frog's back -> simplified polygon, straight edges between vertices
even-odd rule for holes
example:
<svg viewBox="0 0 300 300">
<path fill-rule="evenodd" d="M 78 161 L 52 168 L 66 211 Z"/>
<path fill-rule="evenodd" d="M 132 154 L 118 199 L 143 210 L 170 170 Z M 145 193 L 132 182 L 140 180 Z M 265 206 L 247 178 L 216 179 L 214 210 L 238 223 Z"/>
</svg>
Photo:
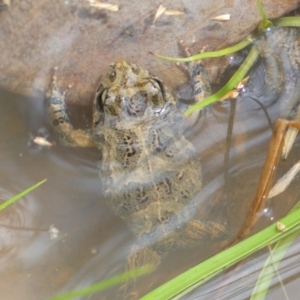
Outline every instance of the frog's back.
<svg viewBox="0 0 300 300">
<path fill-rule="evenodd" d="M 183 116 L 183 112 L 176 107 L 176 102 L 160 80 L 145 70 L 135 65 L 124 62 L 120 62 L 112 66 L 111 71 L 100 86 L 94 101 L 94 124 L 98 124 L 93 130 L 95 142 L 102 152 L 102 157 L 99 175 L 103 184 L 107 201 L 112 210 L 123 219 L 133 231 L 136 236 L 154 235 L 160 237 L 166 233 L 171 232 L 188 222 L 194 210 L 194 201 L 197 194 L 200 190 L 202 181 L 200 163 L 193 145 L 183 135 L 185 121 Z"/>
<path fill-rule="evenodd" d="M 184 120 L 175 106 L 171 105 L 167 114 L 163 120 L 159 118 L 149 126 L 142 124 L 133 128 L 119 129 L 109 129 L 106 134 L 100 170 L 100 175 L 106 191 L 106 197 L 109 205 L 116 214 L 122 217 L 137 236 L 153 233 L 156 237 L 175 230 L 190 220 L 195 209 L 195 197 L 200 190 L 202 181 L 200 161 L 193 146 L 184 136 L 180 127 L 180 122 Z"/>
</svg>

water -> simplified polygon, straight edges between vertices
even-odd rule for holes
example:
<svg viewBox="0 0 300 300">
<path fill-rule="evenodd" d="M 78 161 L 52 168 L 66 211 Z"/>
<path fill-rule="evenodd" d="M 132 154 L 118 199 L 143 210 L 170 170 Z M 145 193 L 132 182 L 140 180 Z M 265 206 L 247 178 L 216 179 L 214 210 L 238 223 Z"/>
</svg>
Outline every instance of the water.
<svg viewBox="0 0 300 300">
<path fill-rule="evenodd" d="M 184 299 L 216 299 L 221 300 L 236 299 L 249 299 L 250 295 L 265 262 L 269 255 L 268 251 L 260 251 L 242 264 L 238 268 L 232 269 L 206 284 L 194 292 L 185 297 Z M 288 295 L 289 299 L 298 299 L 298 290 L 297 283 L 299 279 L 299 237 L 287 252 L 284 258 L 279 265 L 279 269 L 280 279 L 276 276 L 273 278 L 269 292 L 265 299 L 285 299 L 285 292 Z M 280 280 L 282 280 L 285 291 L 283 290 L 280 284 Z"/>
<path fill-rule="evenodd" d="M 25 299 L 44 299 L 55 294 L 79 288 L 122 272 L 128 255 L 135 239 L 120 219 L 111 213 L 103 199 L 97 173 L 98 149 L 70 149 L 58 145 L 48 148 L 28 148 L 30 134 L 34 135 L 42 128 L 50 133 L 49 140 L 54 141 L 45 113 L 42 99 L 27 99 L 1 91 L 0 104 L 0 200 L 3 201 L 46 177 L 48 181 L 42 186 L 2 212 L 0 216 L 0 281 L 1 297 L 8 300 Z M 269 121 L 266 115 L 266 109 L 272 123 L 280 114 L 280 103 L 273 101 L 263 104 L 263 108 L 256 102 L 251 100 L 247 92 L 236 102 L 236 109 L 231 113 L 233 103 L 225 102 L 216 105 L 210 116 L 200 122 L 191 139 L 201 155 L 204 178 L 204 186 L 200 194 L 198 215 L 221 223 L 234 233 L 240 228 L 256 190 L 262 165 L 264 161 L 271 132 Z M 251 258 L 238 270 L 232 270 L 189 295 L 189 299 L 245 299 L 249 297 L 253 285 L 266 258 L 268 250 L 263 250 Z M 220 250 L 218 243 L 190 249 L 180 249 L 173 251 L 159 267 L 157 271 L 141 282 L 140 289 L 144 291 L 150 290 Z M 285 214 L 299 198 L 299 177 L 288 190 L 269 204 L 267 212 L 261 219 L 256 229 L 267 226 Z M 280 269 L 291 299 L 296 299 L 298 272 L 298 246 L 296 242 L 283 261 Z M 253 83 L 254 88 L 251 92 L 251 97 L 263 99 L 265 86 L 258 85 L 265 74 L 259 66 L 255 77 L 258 81 Z M 282 163 L 278 173 L 283 173 L 299 159 L 299 138 L 287 161 Z M 88 109 L 84 110 L 74 108 L 73 119 L 84 126 L 89 123 L 90 113 Z M 275 278 L 269 298 L 282 300 L 281 287 Z M 51 239 L 50 227 L 59 229 L 57 238 Z M 105 293 L 87 299 L 105 299 Z M 233 124 L 232 135 L 227 135 L 229 123 Z M 106 296 L 111 299 L 117 290 L 110 290 Z"/>
<path fill-rule="evenodd" d="M 74 288 L 70 282 L 89 282 L 109 276 L 121 271 L 121 267 L 116 268 L 116 264 L 121 265 L 118 251 L 121 243 L 125 245 L 124 239 L 128 239 L 129 233 L 122 223 L 110 213 L 100 195 L 96 166 L 98 155 L 96 150 L 67 149 L 56 147 L 49 149 L 37 149 L 31 150 L 27 148 L 27 143 L 30 139 L 27 123 L 17 111 L 24 100 L 10 95 L 2 94 L 1 109 L 2 114 L 1 123 L 1 201 L 7 199 L 42 179 L 47 178 L 47 183 L 1 213 L 1 278 L 5 278 L 0 284 L 3 292 L 2 299 L 44 299 L 60 290 L 67 282 Z M 98 266 L 94 273 L 88 275 L 83 279 L 80 272 L 92 262 L 93 267 Z M 50 239 L 49 227 L 52 225 L 59 230 L 58 238 L 54 240 Z M 12 126 L 6 126 L 8 121 Z M 17 283 L 18 289 L 13 288 Z M 103 268 L 104 263 L 108 268 Z"/>
</svg>

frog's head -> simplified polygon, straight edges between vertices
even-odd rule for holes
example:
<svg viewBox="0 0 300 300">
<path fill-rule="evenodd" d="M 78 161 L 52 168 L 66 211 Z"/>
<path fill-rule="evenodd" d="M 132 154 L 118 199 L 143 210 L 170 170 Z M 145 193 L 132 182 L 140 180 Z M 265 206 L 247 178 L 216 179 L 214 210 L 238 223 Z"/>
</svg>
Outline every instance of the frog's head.
<svg viewBox="0 0 300 300">
<path fill-rule="evenodd" d="M 166 90 L 162 82 L 156 77 L 151 74 L 146 70 L 134 64 L 121 61 L 111 65 L 111 70 L 101 83 L 97 91 L 94 101 L 93 123 L 95 127 L 100 126 L 114 126 L 111 124 L 132 124 L 139 122 L 143 122 L 158 117 L 163 112 L 165 107 L 168 102 L 173 101 L 170 95 Z"/>
</svg>

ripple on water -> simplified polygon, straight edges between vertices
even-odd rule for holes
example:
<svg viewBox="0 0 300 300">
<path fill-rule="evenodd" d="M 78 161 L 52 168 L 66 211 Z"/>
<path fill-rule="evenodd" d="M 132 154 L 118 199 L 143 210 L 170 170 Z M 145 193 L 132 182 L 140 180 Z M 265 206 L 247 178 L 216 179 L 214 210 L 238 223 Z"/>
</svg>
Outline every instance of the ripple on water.
<svg viewBox="0 0 300 300">
<path fill-rule="evenodd" d="M 28 199 L 33 196 L 29 194 L 6 208 L 0 212 L 0 268 L 7 266 L 6 263 L 18 255 L 24 246 L 24 245 L 28 245 L 35 235 L 40 230 L 33 228 L 36 217 L 36 208 L 31 204 L 35 202 Z M 2 203 L 13 197 L 13 196 L 19 192 L 19 188 L 15 188 L 11 186 L 9 187 L 0 187 L 0 202 Z M 11 192 L 15 190 L 15 193 Z"/>
</svg>

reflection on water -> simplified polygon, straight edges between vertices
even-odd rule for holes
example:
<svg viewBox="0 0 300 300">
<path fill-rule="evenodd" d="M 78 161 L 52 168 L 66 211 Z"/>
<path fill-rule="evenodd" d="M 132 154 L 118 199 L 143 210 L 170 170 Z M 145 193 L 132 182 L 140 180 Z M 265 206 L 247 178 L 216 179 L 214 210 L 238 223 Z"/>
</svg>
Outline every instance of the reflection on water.
<svg viewBox="0 0 300 300">
<path fill-rule="evenodd" d="M 34 133 L 39 124 L 33 124 L 30 129 L 25 125 L 24 114 L 19 114 L 17 109 L 25 100 L 13 95 L 1 93 L 1 116 L 0 163 L 1 167 L 0 180 L 0 199 L 5 200 L 44 178 L 48 178 L 44 187 L 36 190 L 13 205 L 0 213 L 1 251 L 0 271 L 2 279 L 0 283 L 2 299 L 45 299 L 57 292 L 64 286 L 74 288 L 82 282 L 89 282 L 121 272 L 124 255 L 124 248 L 129 242 L 129 231 L 124 227 L 123 223 L 113 216 L 101 199 L 101 194 L 96 166 L 99 152 L 93 150 L 89 151 L 66 149 L 62 147 L 45 148 L 32 150 L 28 148 L 29 132 Z M 60 230 L 57 239 L 51 240 L 49 230 L 51 225 Z M 89 266 L 97 267 L 96 271 L 88 273 Z M 17 285 L 19 289 L 13 289 Z"/>
<path fill-rule="evenodd" d="M 9 260 L 14 257 L 19 248 L 23 248 L 24 244 L 29 244 L 33 240 L 38 229 L 31 227 L 35 224 L 38 224 L 38 217 L 36 214 L 38 208 L 33 205 L 36 204 L 36 200 L 29 195 L 23 198 L 23 200 L 16 203 L 16 205 L 7 207 L 0 215 L 0 267 L 3 272 L 3 267 L 7 264 L 9 264 Z M 14 196 L 13 191 L 17 192 L 18 189 L 14 186 L 10 185 L 8 180 L 2 180 L 0 184 L 4 185 L 0 189 L 0 201 L 3 202 Z M 4 190 L 4 187 L 9 190 Z"/>
<path fill-rule="evenodd" d="M 209 282 L 195 292 L 188 295 L 183 299 L 216 299 L 229 300 L 249 299 L 250 295 L 260 273 L 265 261 L 268 259 L 269 253 L 268 251 L 261 251 L 242 265 L 239 266 L 239 270 L 233 269 L 220 276 L 215 280 Z M 279 266 L 280 279 L 275 275 L 270 287 L 270 291 L 265 299 L 285 299 L 285 293 L 280 283 L 281 279 L 288 295 L 289 299 L 298 299 L 299 295 L 298 293 L 299 289 L 298 285 L 299 275 L 299 269 L 300 265 L 299 260 L 299 237 L 293 244 L 287 252 L 284 258 L 281 262 Z M 271 265 L 269 272 L 271 275 L 274 272 Z"/>
<path fill-rule="evenodd" d="M 197 291 L 186 296 L 185 299 L 218 299 L 227 300 L 232 299 L 236 300 L 241 299 L 249 299 L 252 289 L 255 285 L 262 268 L 269 255 L 268 251 L 260 251 L 247 262 L 239 267 L 239 270 L 233 269 L 224 274 L 215 280 L 211 281 Z M 280 283 L 281 279 L 288 295 L 289 299 L 298 299 L 298 290 L 297 283 L 299 276 L 299 238 L 290 248 L 281 262 L 279 268 L 280 278 L 275 275 L 270 287 L 270 291 L 265 299 L 285 299 L 285 295 Z M 267 268 L 269 274 L 275 273 L 272 265 Z"/>
<path fill-rule="evenodd" d="M 44 185 L 0 214 L 0 268 L 1 276 L 0 286 L 2 299 L 43 299 L 60 292 L 78 288 L 114 275 L 123 271 L 126 258 L 135 239 L 122 222 L 110 212 L 103 200 L 101 188 L 97 174 L 98 149 L 75 149 L 65 148 L 58 145 L 48 148 L 40 148 L 35 151 L 28 151 L 27 145 L 30 138 L 29 133 L 36 134 L 41 127 L 49 128 L 45 118 L 40 119 L 43 109 L 39 110 L 36 117 L 31 112 L 36 102 L 40 105 L 41 99 L 34 99 L 29 102 L 14 95 L 6 94 L 2 92 L 0 100 L 1 109 L 0 124 L 0 200 L 4 200 L 44 178 L 48 179 Z M 191 139 L 200 152 L 204 179 L 203 188 L 200 193 L 197 215 L 224 224 L 234 233 L 239 229 L 255 193 L 261 169 L 271 134 L 270 125 L 280 114 L 281 105 L 271 97 L 265 104 L 264 99 L 267 87 L 262 79 L 266 76 L 266 68 L 261 64 L 255 69 L 247 91 L 237 100 L 235 112 L 231 113 L 232 103 L 226 102 L 217 104 L 210 115 L 201 125 Z M 233 271 L 210 283 L 191 295 L 189 299 L 235 299 L 247 298 L 257 277 L 257 271 L 262 265 L 267 254 L 262 251 L 243 266 L 239 272 Z M 141 283 L 141 289 L 149 290 L 208 257 L 214 252 L 218 252 L 218 245 L 207 244 L 197 248 L 176 250 L 164 261 L 157 271 Z M 300 198 L 296 180 L 283 195 L 279 195 L 270 205 L 265 215 L 260 220 L 260 226 L 266 226 L 289 210 L 295 199 Z M 292 279 L 297 278 L 297 244 L 282 262 L 282 276 L 290 281 L 291 291 L 296 288 Z M 279 172 L 283 173 L 298 159 L 299 141 L 287 161 L 282 163 Z M 51 240 L 48 231 L 51 225 L 59 230 L 58 238 Z M 279 288 L 278 280 L 274 281 L 272 295 L 277 293 Z M 227 136 L 229 122 L 233 124 L 232 135 Z M 115 290 L 110 290 L 106 298 L 113 297 Z M 259 99 L 262 106 L 252 99 Z M 98 295 L 89 299 L 99 299 Z M 50 134 L 50 140 L 55 138 Z M 280 295 L 274 298 L 281 299 Z"/>
</svg>

